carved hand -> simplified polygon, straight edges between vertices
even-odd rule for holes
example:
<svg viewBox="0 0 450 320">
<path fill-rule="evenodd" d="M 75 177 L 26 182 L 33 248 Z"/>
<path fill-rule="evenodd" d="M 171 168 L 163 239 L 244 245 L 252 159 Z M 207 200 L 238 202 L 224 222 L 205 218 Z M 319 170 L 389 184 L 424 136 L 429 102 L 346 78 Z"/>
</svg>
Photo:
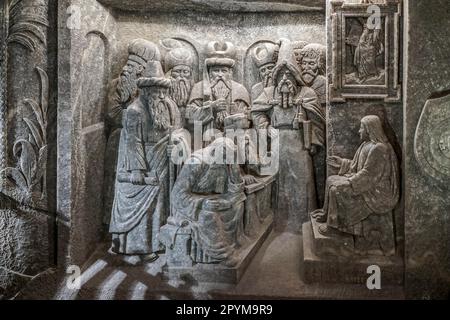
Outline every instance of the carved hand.
<svg viewBox="0 0 450 320">
<path fill-rule="evenodd" d="M 221 99 L 216 100 L 211 103 L 211 106 L 215 112 L 226 111 L 228 105 L 226 100 L 221 98 Z"/>
<path fill-rule="evenodd" d="M 216 211 L 220 211 L 225 210 L 231 208 L 231 204 L 228 200 L 222 199 L 206 199 L 203 203 L 203 209 L 207 210 Z"/>
<path fill-rule="evenodd" d="M 244 178 L 245 185 L 250 185 L 256 183 L 257 183 L 257 179 L 252 175 L 245 175 Z"/>
<path fill-rule="evenodd" d="M 140 170 L 136 170 L 132 172 L 130 178 L 130 182 L 135 185 L 143 185 L 145 182 L 144 178 L 146 177 L 144 175 Z"/>
<path fill-rule="evenodd" d="M 335 168 L 340 168 L 342 164 L 343 161 L 342 158 L 341 158 L 337 156 L 331 156 L 327 158 L 327 163 L 331 166 Z"/>
</svg>

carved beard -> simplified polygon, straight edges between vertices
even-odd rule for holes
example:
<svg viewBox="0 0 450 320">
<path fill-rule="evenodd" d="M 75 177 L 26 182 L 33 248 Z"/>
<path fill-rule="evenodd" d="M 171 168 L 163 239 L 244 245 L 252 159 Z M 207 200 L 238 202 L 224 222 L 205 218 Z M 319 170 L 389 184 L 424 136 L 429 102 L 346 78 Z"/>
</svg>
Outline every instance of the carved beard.
<svg viewBox="0 0 450 320">
<path fill-rule="evenodd" d="M 263 84 L 264 88 L 266 88 L 270 86 L 271 86 L 272 82 L 272 74 L 270 71 L 269 73 L 265 74 L 263 78 Z"/>
<path fill-rule="evenodd" d="M 125 103 L 127 102 L 135 96 L 137 91 L 137 86 L 136 82 L 137 80 L 137 76 L 135 72 L 131 73 L 125 72 L 123 72 L 120 77 L 117 87 L 118 95 L 119 93 L 119 98 L 121 103 Z"/>
<path fill-rule="evenodd" d="M 211 89 L 212 95 L 215 100 L 219 99 L 223 99 L 227 100 L 230 98 L 231 88 L 231 81 L 229 82 L 220 77 L 217 77 L 211 87 Z M 215 124 L 217 129 L 222 130 L 224 127 L 224 122 L 225 118 L 229 116 L 228 112 L 226 111 L 219 111 L 215 117 Z"/>
<path fill-rule="evenodd" d="M 293 103 L 293 101 L 297 93 L 297 88 L 291 80 L 287 79 L 282 79 L 278 85 L 276 90 L 278 98 L 280 102 L 282 108 L 286 108 L 290 107 Z"/>
<path fill-rule="evenodd" d="M 213 80 L 215 81 L 211 84 L 211 90 L 213 97 L 215 100 L 220 99 L 227 99 L 229 96 L 231 92 L 231 81 L 227 81 L 220 77 L 217 78 Z"/>
<path fill-rule="evenodd" d="M 184 107 L 187 105 L 191 90 L 192 86 L 192 80 L 187 79 L 182 77 L 177 77 L 179 78 L 171 78 L 171 85 L 169 89 L 169 94 L 179 107 Z"/>
<path fill-rule="evenodd" d="M 319 73 L 318 68 L 316 71 L 308 70 L 303 71 L 302 74 L 302 78 L 305 82 L 306 84 L 311 85 L 316 78 Z"/>
<path fill-rule="evenodd" d="M 170 119 L 169 110 L 170 106 L 169 106 L 167 101 L 158 99 L 156 100 L 150 100 L 149 104 L 149 108 L 151 116 L 153 120 L 154 127 L 157 129 L 164 130 L 168 130 L 171 123 Z"/>
</svg>

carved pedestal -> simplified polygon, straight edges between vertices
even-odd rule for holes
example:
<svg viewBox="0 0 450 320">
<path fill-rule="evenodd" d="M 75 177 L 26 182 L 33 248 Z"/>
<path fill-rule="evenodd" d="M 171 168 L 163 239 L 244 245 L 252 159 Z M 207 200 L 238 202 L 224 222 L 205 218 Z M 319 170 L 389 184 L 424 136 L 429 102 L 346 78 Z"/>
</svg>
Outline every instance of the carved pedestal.
<svg viewBox="0 0 450 320">
<path fill-rule="evenodd" d="M 368 267 L 374 265 L 379 266 L 381 273 L 381 285 L 403 285 L 403 263 L 401 258 L 397 256 L 359 256 L 352 253 L 353 241 L 352 236 L 343 237 L 338 239 L 322 235 L 318 231 L 318 224 L 313 218 L 311 221 L 303 224 L 302 228 L 303 234 L 303 278 L 306 283 L 344 283 L 365 284 L 372 273 L 367 272 Z"/>
<path fill-rule="evenodd" d="M 253 258 L 268 236 L 272 229 L 273 217 L 273 213 L 271 205 L 272 195 L 272 186 L 274 181 L 274 177 L 259 178 L 257 183 L 245 187 L 246 196 L 244 218 L 242 223 L 244 227 L 244 237 L 241 248 L 237 250 L 236 256 L 238 263 L 233 267 L 228 267 L 222 264 L 218 264 L 194 263 L 190 256 L 191 240 L 191 231 L 189 226 L 181 227 L 167 224 L 161 228 L 160 237 L 161 242 L 166 246 L 165 258 L 167 262 L 166 272 L 165 273 L 168 278 L 179 278 L 189 276 L 195 280 L 201 282 L 205 282 L 238 283 Z"/>
</svg>

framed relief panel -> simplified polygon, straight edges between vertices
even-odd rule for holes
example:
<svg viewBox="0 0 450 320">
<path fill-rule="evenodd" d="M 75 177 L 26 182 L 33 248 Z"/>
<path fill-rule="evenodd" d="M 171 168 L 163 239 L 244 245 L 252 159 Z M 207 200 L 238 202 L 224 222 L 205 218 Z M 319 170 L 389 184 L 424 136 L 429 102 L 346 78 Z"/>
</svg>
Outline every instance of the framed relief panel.
<svg viewBox="0 0 450 320">
<path fill-rule="evenodd" d="M 388 1 L 378 4 L 352 4 L 341 1 L 331 1 L 332 41 L 332 76 L 329 93 L 331 102 L 344 102 L 348 99 L 382 99 L 387 102 L 396 102 L 401 100 L 401 90 L 399 70 L 399 43 L 401 7 L 400 1 Z"/>
</svg>

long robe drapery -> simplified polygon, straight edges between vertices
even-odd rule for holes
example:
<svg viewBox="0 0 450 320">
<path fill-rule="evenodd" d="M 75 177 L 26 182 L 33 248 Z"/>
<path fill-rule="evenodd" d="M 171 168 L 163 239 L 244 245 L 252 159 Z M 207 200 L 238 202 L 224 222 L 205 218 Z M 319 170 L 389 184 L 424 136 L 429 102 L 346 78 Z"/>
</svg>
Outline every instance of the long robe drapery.
<svg viewBox="0 0 450 320">
<path fill-rule="evenodd" d="M 376 143 L 368 141 L 361 144 L 352 160 L 343 159 L 339 174 L 328 178 L 325 197 L 324 211 L 327 215 L 327 225 L 342 231 L 359 237 L 359 241 L 370 242 L 375 242 L 375 246 L 387 253 L 395 248 L 392 211 L 398 202 L 399 194 L 397 158 L 390 143 Z"/>
<path fill-rule="evenodd" d="M 311 88 L 301 87 L 294 100 L 302 98 L 305 102 L 300 108 L 290 107 L 285 109 L 269 104 L 274 98 L 275 87 L 264 88 L 262 95 L 253 103 L 252 112 L 259 121 L 267 121 L 272 128 L 279 129 L 277 138 L 279 144 L 278 155 L 272 154 L 272 158 L 279 159 L 277 198 L 278 208 L 276 225 L 282 229 L 285 225 L 289 231 L 300 232 L 301 224 L 309 220 L 309 212 L 317 208 L 317 204 L 313 163 L 312 158 L 304 143 L 304 130 L 296 119 L 301 107 L 308 120 L 313 116 L 322 119 L 323 113 L 316 94 Z M 314 137 L 314 126 L 311 139 L 313 143 L 318 144 L 319 140 Z M 264 127 L 261 123 L 256 125 L 260 128 Z"/>
<path fill-rule="evenodd" d="M 111 218 L 110 231 L 113 235 L 113 250 L 118 253 L 131 254 L 146 254 L 159 251 L 161 247 L 158 239 L 160 227 L 165 223 L 169 213 L 169 183 L 167 147 L 169 143 L 169 131 L 154 127 L 152 118 L 149 112 L 140 100 L 136 100 L 124 113 L 123 128 L 120 139 L 115 194 Z M 150 184 L 138 185 L 127 182 L 119 181 L 120 176 L 128 175 L 137 170 L 142 172 L 149 178 L 156 178 L 156 183 Z M 166 105 L 165 115 L 170 120 L 170 124 L 175 128 L 179 128 L 181 119 L 177 106 L 170 100 Z"/>
<path fill-rule="evenodd" d="M 226 164 L 212 164 L 205 163 L 199 153 L 195 153 L 184 165 L 172 191 L 172 210 L 175 217 L 180 221 L 187 221 L 192 231 L 192 240 L 190 251 L 192 261 L 199 263 L 216 263 L 227 260 L 232 257 L 243 233 L 243 219 L 245 195 L 243 191 L 243 182 L 237 182 L 231 181 Z M 203 206 L 207 199 L 225 199 L 231 202 L 231 206 L 215 211 L 207 210 Z"/>
</svg>

